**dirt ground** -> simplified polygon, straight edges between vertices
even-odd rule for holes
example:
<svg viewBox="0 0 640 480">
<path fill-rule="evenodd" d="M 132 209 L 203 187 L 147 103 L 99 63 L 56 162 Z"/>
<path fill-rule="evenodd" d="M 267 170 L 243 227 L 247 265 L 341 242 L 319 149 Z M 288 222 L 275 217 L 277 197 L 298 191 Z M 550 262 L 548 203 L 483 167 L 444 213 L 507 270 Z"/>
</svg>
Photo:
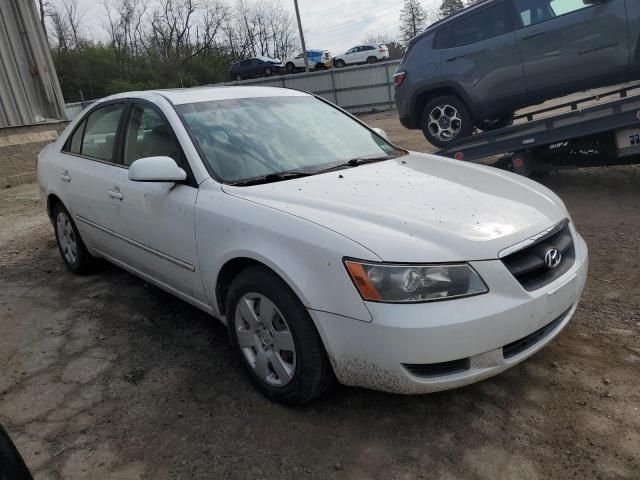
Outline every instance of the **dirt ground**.
<svg viewBox="0 0 640 480">
<path fill-rule="evenodd" d="M 115 267 L 106 266 L 100 273 L 78 278 L 65 270 L 56 250 L 52 228 L 41 207 L 34 183 L 0 191 L 0 422 L 9 430 L 37 479 L 160 479 L 164 478 L 303 479 L 590 479 L 640 479 L 640 271 L 640 167 L 623 167 L 570 171 L 550 175 L 544 182 L 563 198 L 590 249 L 590 274 L 585 293 L 573 321 L 555 341 L 529 360 L 495 378 L 459 390 L 422 396 L 398 396 L 340 386 L 307 408 L 287 408 L 271 402 L 256 393 L 231 355 L 224 327 L 197 310 Z M 418 150 L 429 150 L 420 134 L 403 129 L 393 115 L 379 114 L 363 118 L 372 125 L 384 128 L 399 145 Z"/>
</svg>

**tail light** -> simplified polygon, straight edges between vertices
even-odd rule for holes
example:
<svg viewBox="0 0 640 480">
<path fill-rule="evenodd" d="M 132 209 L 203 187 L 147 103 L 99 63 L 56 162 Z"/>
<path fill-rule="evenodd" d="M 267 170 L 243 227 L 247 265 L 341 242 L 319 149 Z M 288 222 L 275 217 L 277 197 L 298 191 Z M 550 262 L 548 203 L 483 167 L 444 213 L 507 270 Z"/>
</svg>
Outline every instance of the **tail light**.
<svg viewBox="0 0 640 480">
<path fill-rule="evenodd" d="M 405 71 L 402 71 L 394 73 L 393 77 L 394 85 L 396 88 L 400 86 L 405 81 L 407 73 Z"/>
</svg>

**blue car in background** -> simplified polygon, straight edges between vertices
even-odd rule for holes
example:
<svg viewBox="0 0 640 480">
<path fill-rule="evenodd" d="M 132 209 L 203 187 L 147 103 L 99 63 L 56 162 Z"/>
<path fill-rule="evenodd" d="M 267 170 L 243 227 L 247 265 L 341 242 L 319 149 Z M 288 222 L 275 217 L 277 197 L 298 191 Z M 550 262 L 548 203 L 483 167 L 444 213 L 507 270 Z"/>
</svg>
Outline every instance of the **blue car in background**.
<svg viewBox="0 0 640 480">
<path fill-rule="evenodd" d="M 331 68 L 332 64 L 332 60 L 331 53 L 326 50 L 307 50 L 307 56 L 309 68 L 313 70 L 321 70 L 327 68 Z M 305 68 L 304 55 L 305 54 L 301 53 L 293 58 L 286 59 L 284 62 L 284 67 L 288 73 L 292 73 L 298 70 Z"/>
</svg>

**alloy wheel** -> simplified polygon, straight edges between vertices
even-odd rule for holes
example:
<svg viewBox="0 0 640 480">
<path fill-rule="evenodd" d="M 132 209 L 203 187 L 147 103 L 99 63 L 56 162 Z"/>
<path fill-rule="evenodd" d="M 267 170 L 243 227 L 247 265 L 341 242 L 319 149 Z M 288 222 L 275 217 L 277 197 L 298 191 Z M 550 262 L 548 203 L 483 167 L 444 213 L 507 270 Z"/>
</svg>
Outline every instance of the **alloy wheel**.
<svg viewBox="0 0 640 480">
<path fill-rule="evenodd" d="M 457 109 L 451 105 L 445 104 L 447 105 L 437 105 L 430 111 L 428 120 L 427 120 L 429 132 L 435 137 L 444 142 L 448 142 L 457 136 L 462 128 L 462 120 Z"/>
<path fill-rule="evenodd" d="M 59 212 L 56 221 L 56 227 L 58 235 L 58 239 L 62 253 L 68 262 L 73 265 L 77 262 L 78 256 L 78 249 L 76 236 L 69 218 L 65 212 Z"/>
<path fill-rule="evenodd" d="M 263 295 L 256 293 L 247 293 L 241 297 L 236 308 L 234 323 L 235 333 L 244 358 L 257 376 L 264 382 L 273 387 L 281 387 L 287 385 L 293 378 L 296 367 L 296 350 L 291 331 L 287 322 L 283 315 L 273 302 Z"/>
</svg>

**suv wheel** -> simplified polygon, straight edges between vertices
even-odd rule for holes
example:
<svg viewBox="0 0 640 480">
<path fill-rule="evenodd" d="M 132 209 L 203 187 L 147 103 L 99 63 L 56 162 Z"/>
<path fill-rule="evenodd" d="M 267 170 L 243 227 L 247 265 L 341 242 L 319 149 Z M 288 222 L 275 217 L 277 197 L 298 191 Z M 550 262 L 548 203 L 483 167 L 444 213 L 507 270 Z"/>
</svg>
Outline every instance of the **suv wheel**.
<svg viewBox="0 0 640 480">
<path fill-rule="evenodd" d="M 262 267 L 251 267 L 236 277 L 230 286 L 226 301 L 226 317 L 232 346 L 256 387 L 267 396 L 287 404 L 303 404 L 322 394 L 333 382 L 333 372 L 321 339 L 307 310 L 291 289 L 274 273 Z"/>
<path fill-rule="evenodd" d="M 285 69 L 290 73 L 293 73 L 295 69 L 295 65 L 291 62 L 289 62 L 285 65 Z"/>
<path fill-rule="evenodd" d="M 367 63 L 372 64 L 376 63 L 378 59 L 376 57 L 372 56 L 371 56 L 367 58 Z"/>
<path fill-rule="evenodd" d="M 335 65 L 337 68 L 341 68 L 345 66 L 345 61 L 343 59 L 339 59 L 335 61 Z"/>
<path fill-rule="evenodd" d="M 426 139 L 433 145 L 439 148 L 445 148 L 455 140 L 469 136 L 473 133 L 474 125 L 473 119 L 466 105 L 455 96 L 444 95 L 436 98 L 427 103 L 423 111 L 421 121 L 421 128 Z"/>
</svg>

